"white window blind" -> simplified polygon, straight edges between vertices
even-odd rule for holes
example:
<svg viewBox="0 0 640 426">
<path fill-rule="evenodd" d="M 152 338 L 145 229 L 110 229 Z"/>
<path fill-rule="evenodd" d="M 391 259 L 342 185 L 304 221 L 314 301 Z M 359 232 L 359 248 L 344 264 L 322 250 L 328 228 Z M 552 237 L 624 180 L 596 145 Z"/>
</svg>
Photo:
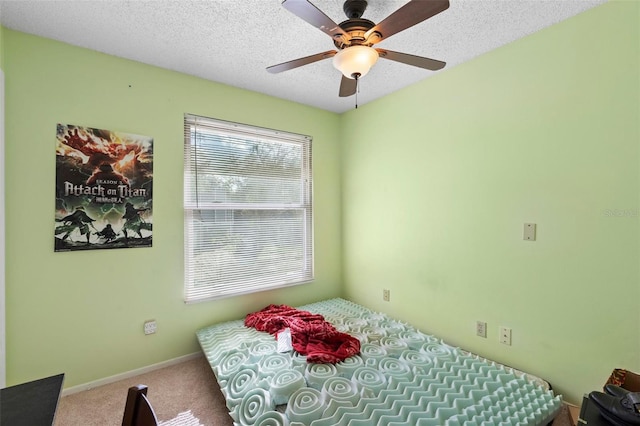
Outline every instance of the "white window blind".
<svg viewBox="0 0 640 426">
<path fill-rule="evenodd" d="M 192 302 L 225 297 L 305 283 L 313 280 L 312 155 L 311 137 L 185 114 L 184 123 L 185 135 L 184 154 L 185 279 L 185 302 Z"/>
</svg>

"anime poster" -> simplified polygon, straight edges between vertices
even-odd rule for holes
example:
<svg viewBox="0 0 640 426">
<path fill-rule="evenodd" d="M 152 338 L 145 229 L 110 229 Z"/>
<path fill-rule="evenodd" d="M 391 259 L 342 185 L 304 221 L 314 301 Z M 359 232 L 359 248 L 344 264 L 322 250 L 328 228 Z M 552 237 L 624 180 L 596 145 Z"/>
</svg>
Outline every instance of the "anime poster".
<svg viewBox="0 0 640 426">
<path fill-rule="evenodd" d="M 56 140 L 56 206 L 54 232 L 55 252 L 100 249 L 144 247 L 152 247 L 152 192 L 153 170 L 153 138 L 149 137 L 72 125 L 57 124 Z"/>
</svg>

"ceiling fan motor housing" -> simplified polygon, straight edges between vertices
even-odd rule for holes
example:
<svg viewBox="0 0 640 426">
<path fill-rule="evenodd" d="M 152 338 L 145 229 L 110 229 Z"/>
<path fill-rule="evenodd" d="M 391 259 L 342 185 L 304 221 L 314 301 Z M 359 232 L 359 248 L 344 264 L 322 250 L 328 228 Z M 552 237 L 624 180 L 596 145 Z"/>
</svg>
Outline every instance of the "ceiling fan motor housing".
<svg viewBox="0 0 640 426">
<path fill-rule="evenodd" d="M 348 37 L 342 37 L 334 39 L 334 44 L 339 50 L 354 45 L 363 45 L 370 46 L 376 43 L 379 40 L 372 37 L 379 37 L 378 33 L 374 31 L 371 35 L 365 37 L 366 32 L 374 27 L 375 23 L 369 20 L 360 18 L 351 18 L 339 24 L 339 27 L 343 29 L 348 35 Z"/>
</svg>

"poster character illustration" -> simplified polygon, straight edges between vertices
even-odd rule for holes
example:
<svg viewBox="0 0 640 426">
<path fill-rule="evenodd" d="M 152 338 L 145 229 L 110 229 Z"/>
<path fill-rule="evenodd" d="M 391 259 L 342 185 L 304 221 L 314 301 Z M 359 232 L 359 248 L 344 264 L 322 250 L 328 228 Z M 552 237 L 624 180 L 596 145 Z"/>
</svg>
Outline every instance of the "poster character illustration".
<svg viewBox="0 0 640 426">
<path fill-rule="evenodd" d="M 56 136 L 56 206 L 54 230 L 55 252 L 100 249 L 144 247 L 152 247 L 152 223 L 153 138 L 149 137 L 73 125 L 58 124 Z"/>
</svg>

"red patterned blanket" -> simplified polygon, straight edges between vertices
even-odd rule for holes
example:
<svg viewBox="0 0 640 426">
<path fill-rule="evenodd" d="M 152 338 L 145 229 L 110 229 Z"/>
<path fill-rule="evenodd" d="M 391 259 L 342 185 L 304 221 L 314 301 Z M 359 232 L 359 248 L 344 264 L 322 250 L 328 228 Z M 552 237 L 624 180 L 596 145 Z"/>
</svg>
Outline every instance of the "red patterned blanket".
<svg viewBox="0 0 640 426">
<path fill-rule="evenodd" d="M 245 326 L 255 328 L 260 331 L 265 331 L 275 335 L 287 327 L 291 329 L 292 347 L 299 353 L 307 356 L 307 361 L 314 363 L 337 363 L 360 352 L 360 341 L 350 335 L 337 330 L 320 315 L 296 309 L 286 305 L 275 305 L 271 304 L 261 310 L 247 315 L 244 322 Z"/>
</svg>

